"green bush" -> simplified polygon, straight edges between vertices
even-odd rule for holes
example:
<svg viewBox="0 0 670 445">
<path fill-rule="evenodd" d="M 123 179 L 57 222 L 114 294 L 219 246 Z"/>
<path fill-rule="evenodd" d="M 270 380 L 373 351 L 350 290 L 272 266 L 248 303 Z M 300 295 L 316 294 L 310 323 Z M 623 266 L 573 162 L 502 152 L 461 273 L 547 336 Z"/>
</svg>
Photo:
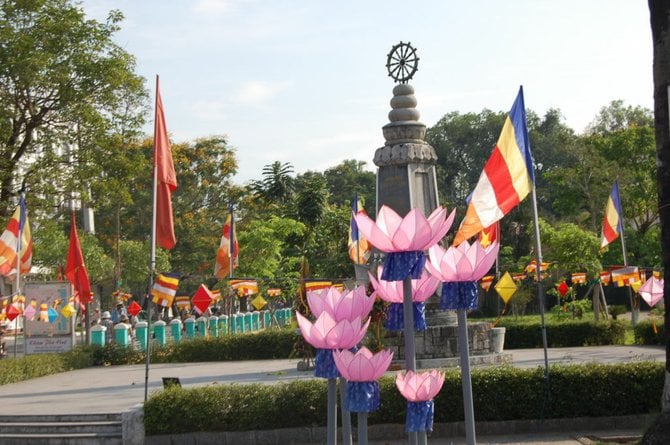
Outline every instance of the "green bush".
<svg viewBox="0 0 670 445">
<path fill-rule="evenodd" d="M 624 344 L 626 327 L 626 322 L 614 320 L 593 321 L 583 320 L 546 320 L 545 324 L 547 335 L 548 347 L 567 347 Z M 505 349 L 534 348 L 543 347 L 541 322 L 532 320 L 513 319 L 502 319 L 497 326 L 506 328 L 505 339 Z"/>
<path fill-rule="evenodd" d="M 280 330 L 269 330 L 224 337 L 198 338 L 160 347 L 154 343 L 151 349 L 151 362 L 156 363 L 175 363 L 244 360 L 256 360 L 288 358 L 296 340 L 296 332 L 287 328 Z M 38 354 L 15 358 L 10 356 L 0 361 L 0 385 L 12 383 L 71 370 L 104 365 L 143 364 L 146 360 L 146 352 L 112 343 L 103 347 L 92 345 L 80 345 L 67 352 L 58 354 Z"/>
<path fill-rule="evenodd" d="M 650 345 L 665 345 L 665 328 L 663 319 L 657 320 L 648 319 L 639 322 L 634 328 L 634 332 L 635 344 Z"/>
<path fill-rule="evenodd" d="M 521 369 L 508 366 L 474 369 L 472 373 L 473 402 L 478 421 L 494 421 L 607 416 L 614 412 L 620 415 L 646 414 L 660 411 L 660 396 L 664 381 L 664 364 L 656 362 L 637 362 L 618 365 L 587 364 L 587 365 L 550 366 L 548 392 L 543 368 Z M 188 389 L 175 387 L 154 393 L 145 405 L 144 420 L 147 435 L 174 434 L 201 431 L 238 431 L 295 427 L 325 426 L 326 420 L 326 381 L 318 379 L 271 385 L 230 385 Z M 460 422 L 464 420 L 461 376 L 458 370 L 450 369 L 445 372 L 445 383 L 435 402 L 435 422 Z M 381 402 L 380 410 L 369 415 L 370 424 L 405 423 L 406 402 L 395 388 L 394 377 L 386 376 L 380 380 Z"/>
</svg>

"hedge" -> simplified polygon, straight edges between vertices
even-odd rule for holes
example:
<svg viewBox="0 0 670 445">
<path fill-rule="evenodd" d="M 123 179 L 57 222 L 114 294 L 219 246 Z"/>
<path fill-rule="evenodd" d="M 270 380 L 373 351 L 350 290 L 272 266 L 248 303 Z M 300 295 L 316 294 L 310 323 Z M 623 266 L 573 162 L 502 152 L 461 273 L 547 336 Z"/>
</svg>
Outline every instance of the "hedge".
<svg viewBox="0 0 670 445">
<path fill-rule="evenodd" d="M 660 321 L 648 320 L 640 321 L 634 328 L 634 336 L 636 344 L 651 345 L 663 345 L 666 343 L 665 336 L 665 327 L 663 323 L 663 319 L 658 320 Z"/>
<path fill-rule="evenodd" d="M 550 367 L 548 393 L 546 388 L 543 368 L 520 369 L 509 366 L 474 369 L 472 373 L 473 400 L 478 421 L 526 420 L 543 418 L 564 418 L 648 414 L 660 411 L 664 377 L 664 364 L 655 362 L 639 362 L 617 365 L 590 364 L 586 365 L 555 365 Z M 260 384 L 213 386 L 189 389 L 173 387 L 154 393 L 145 404 L 144 421 L 147 435 L 176 434 L 203 431 L 238 431 L 320 426 L 325 426 L 327 390 L 325 380 L 314 379 L 273 385 Z M 457 369 L 447 369 L 443 388 L 435 400 L 435 422 L 458 422 L 464 420 L 461 377 Z M 394 377 L 386 376 L 380 380 L 381 409 L 369 415 L 369 424 L 405 423 L 406 402 L 395 388 Z"/>
<path fill-rule="evenodd" d="M 624 344 L 627 323 L 619 320 L 587 321 L 577 320 L 561 321 L 545 320 L 548 347 L 571 347 L 620 344 Z M 501 320 L 496 326 L 506 328 L 505 337 L 505 349 L 516 349 L 539 348 L 543 347 L 541 322 L 530 322 L 511 318 Z"/>
</svg>

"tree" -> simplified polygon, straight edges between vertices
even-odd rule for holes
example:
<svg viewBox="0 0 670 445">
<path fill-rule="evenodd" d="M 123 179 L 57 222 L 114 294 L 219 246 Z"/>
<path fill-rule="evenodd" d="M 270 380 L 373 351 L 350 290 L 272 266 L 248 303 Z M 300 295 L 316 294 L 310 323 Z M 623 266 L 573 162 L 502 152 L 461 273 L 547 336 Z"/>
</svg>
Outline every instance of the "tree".
<svg viewBox="0 0 670 445">
<path fill-rule="evenodd" d="M 625 106 L 622 100 L 614 100 L 608 106 L 602 107 L 598 115 L 589 126 L 588 133 L 595 133 L 602 134 L 631 128 L 644 126 L 649 127 L 653 126 L 653 115 L 651 110 L 638 106 Z"/>
<path fill-rule="evenodd" d="M 649 7 L 653 48 L 654 106 L 654 123 L 655 127 L 657 178 L 658 202 L 661 231 L 661 245 L 664 271 L 670 270 L 670 111 L 668 105 L 668 90 L 670 83 L 670 3 L 663 0 L 648 0 Z M 669 443 L 668 433 L 670 424 L 670 312 L 666 310 L 664 323 L 666 336 L 665 340 L 666 350 L 665 381 L 662 400 L 662 414 L 656 424 L 649 429 L 658 431 L 658 437 L 652 433 L 643 437 L 643 443 Z M 670 307 L 670 280 L 665 280 L 664 293 L 664 302 L 666 308 Z"/>
<path fill-rule="evenodd" d="M 134 74 L 135 59 L 111 40 L 123 17 L 119 11 L 111 11 L 106 24 L 86 19 L 82 8 L 67 0 L 41 0 L 29 1 L 7 0 L 0 7 L 0 125 L 0 215 L 6 216 L 10 199 L 25 183 L 35 196 L 47 196 L 44 205 L 60 205 L 59 196 L 71 192 L 72 182 L 86 183 L 85 170 L 77 168 L 84 165 L 90 153 L 98 148 L 99 135 L 112 128 L 120 109 L 127 105 L 129 97 L 139 97 L 145 94 L 142 79 Z M 70 144 L 78 144 L 78 150 L 65 149 Z M 140 124 L 141 118 L 135 120 L 135 124 Z"/>
<path fill-rule="evenodd" d="M 361 197 L 367 210 L 373 215 L 376 203 L 375 195 L 376 177 L 375 173 L 365 170 L 365 161 L 346 160 L 338 165 L 325 170 L 323 174 L 327 182 L 330 195 L 329 204 L 346 205 L 351 203 L 356 193 Z"/>
<path fill-rule="evenodd" d="M 292 196 L 294 189 L 292 174 L 294 170 L 290 163 L 282 163 L 276 161 L 271 164 L 264 166 L 262 173 L 263 179 L 259 181 L 258 180 L 252 181 L 251 187 L 256 196 L 263 199 L 267 202 L 281 205 L 286 203 Z"/>
</svg>

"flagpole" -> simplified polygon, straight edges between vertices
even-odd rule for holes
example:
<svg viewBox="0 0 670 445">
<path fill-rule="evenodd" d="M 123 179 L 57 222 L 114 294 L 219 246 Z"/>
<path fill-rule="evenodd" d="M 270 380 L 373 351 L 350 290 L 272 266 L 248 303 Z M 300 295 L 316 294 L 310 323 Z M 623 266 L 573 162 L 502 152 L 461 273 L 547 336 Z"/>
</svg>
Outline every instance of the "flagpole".
<svg viewBox="0 0 670 445">
<path fill-rule="evenodd" d="M 156 142 L 154 137 L 153 176 L 152 220 L 151 231 L 150 256 L 149 273 L 150 271 L 149 284 L 149 291 L 151 288 L 154 280 L 156 260 L 156 226 L 157 218 L 156 214 L 157 204 L 157 192 L 158 172 L 156 160 Z M 151 343 L 149 333 L 147 336 L 145 374 L 144 403 L 148 398 L 148 386 Z M 146 297 L 147 309 L 147 317 L 148 329 L 150 329 L 151 323 L 151 306 L 152 302 L 150 296 L 150 292 L 148 292 Z M 155 122 L 157 121 L 158 105 L 159 75 L 156 75 L 156 89 Z"/>
<path fill-rule="evenodd" d="M 15 294 L 17 302 L 20 295 L 20 285 L 21 263 L 21 251 L 22 245 L 23 227 L 25 223 L 24 203 L 24 189 L 22 188 L 19 193 L 19 226 L 17 242 L 16 276 L 16 289 Z M 19 317 L 16 317 L 14 323 L 15 328 L 14 337 L 14 358 L 16 358 L 17 352 L 18 328 L 18 323 Z M 24 355 L 25 353 L 25 329 L 23 333 L 24 349 Z M 12 298 L 11 305 L 14 301 L 14 298 Z"/>
<path fill-rule="evenodd" d="M 548 396 L 549 382 L 549 373 L 548 352 L 547 335 L 545 321 L 545 300 L 542 283 L 540 278 L 542 259 L 541 244 L 537 204 L 536 189 L 533 183 L 532 192 L 532 200 L 534 221 L 536 257 L 536 282 L 540 309 L 542 338 L 544 355 L 544 362 L 545 366 L 544 373 L 546 395 Z M 544 415 L 542 412 L 542 419 Z"/>
<path fill-rule="evenodd" d="M 623 227 L 623 214 L 622 205 L 618 185 L 618 181 L 615 181 L 617 199 L 620 208 L 616 210 L 620 212 L 618 224 L 618 230 L 620 234 L 624 267 L 628 267 L 627 250 L 626 251 L 625 237 Z M 637 323 L 637 318 L 635 310 L 631 286 L 626 286 L 630 304 L 631 306 L 631 321 L 633 328 Z"/>
</svg>

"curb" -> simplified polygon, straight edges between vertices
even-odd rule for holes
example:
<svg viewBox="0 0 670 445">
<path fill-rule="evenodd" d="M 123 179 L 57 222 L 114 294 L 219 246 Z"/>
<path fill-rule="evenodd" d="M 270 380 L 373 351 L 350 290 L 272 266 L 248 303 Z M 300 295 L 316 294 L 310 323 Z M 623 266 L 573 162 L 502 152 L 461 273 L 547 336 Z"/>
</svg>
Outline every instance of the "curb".
<svg viewBox="0 0 670 445">
<path fill-rule="evenodd" d="M 645 429 L 655 419 L 656 414 L 588 418 L 572 418 L 537 420 L 524 420 L 485 422 L 476 422 L 476 436 L 498 436 L 533 435 L 519 442 L 540 443 L 543 435 L 555 437 L 559 434 L 585 444 L 593 443 L 590 438 L 610 437 L 617 431 L 627 431 L 621 437 L 640 437 Z M 304 427 L 283 429 L 228 432 L 199 432 L 182 434 L 147 436 L 144 443 L 148 445 L 178 444 L 207 445 L 237 445 L 242 443 L 250 445 L 301 445 L 326 443 L 326 427 Z M 401 440 L 407 438 L 403 424 L 380 424 L 368 426 L 368 437 L 370 441 Z M 436 423 L 429 439 L 452 439 L 466 436 L 464 422 L 453 423 Z M 353 435 L 357 434 L 354 427 Z M 639 436 L 633 433 L 639 431 Z M 606 435 L 603 431 L 611 432 Z"/>
</svg>

